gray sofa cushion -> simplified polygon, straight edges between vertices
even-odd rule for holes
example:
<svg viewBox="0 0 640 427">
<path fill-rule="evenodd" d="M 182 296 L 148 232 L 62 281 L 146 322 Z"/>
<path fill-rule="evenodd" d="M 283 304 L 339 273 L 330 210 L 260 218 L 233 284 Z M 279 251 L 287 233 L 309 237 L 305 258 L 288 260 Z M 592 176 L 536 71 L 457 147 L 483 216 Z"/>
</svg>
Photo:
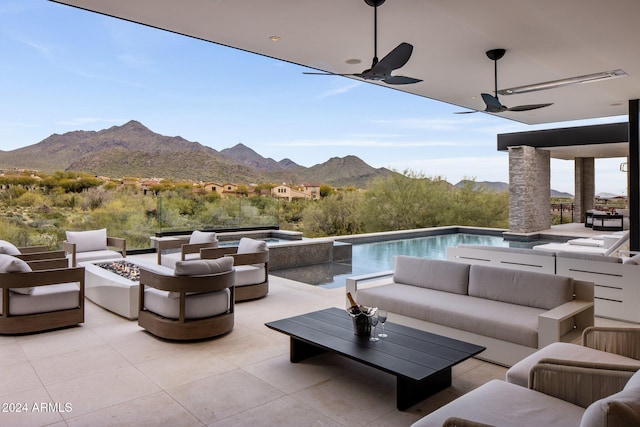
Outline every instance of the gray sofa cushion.
<svg viewBox="0 0 640 427">
<path fill-rule="evenodd" d="M 623 427 L 636 426 L 640 425 L 640 371 L 637 371 L 630 379 L 621 392 L 615 394 L 599 400 L 590 405 L 584 413 L 580 427 Z"/>
<path fill-rule="evenodd" d="M 572 300 L 574 289 L 573 279 L 566 277 L 543 273 L 522 271 L 478 265 L 472 265 L 469 274 L 469 295 L 477 297 L 548 310 L 554 308 Z"/>
<path fill-rule="evenodd" d="M 358 290 L 357 299 L 360 304 L 377 307 L 391 312 L 461 330 L 502 340 L 534 348 L 538 348 L 538 316 L 545 310 L 496 301 L 402 284 L 391 284 Z"/>
<path fill-rule="evenodd" d="M 532 390 L 497 380 L 493 380 L 458 398 L 414 423 L 411 427 L 441 427 L 446 419 L 450 417 L 458 417 L 494 426 L 542 427 L 579 426 L 584 409 L 578 406 Z"/>
<path fill-rule="evenodd" d="M 467 294 L 468 290 L 469 274 L 469 265 L 460 263 L 416 257 L 404 256 L 396 256 L 394 259 L 394 282 L 399 283 L 460 294 Z"/>
</svg>

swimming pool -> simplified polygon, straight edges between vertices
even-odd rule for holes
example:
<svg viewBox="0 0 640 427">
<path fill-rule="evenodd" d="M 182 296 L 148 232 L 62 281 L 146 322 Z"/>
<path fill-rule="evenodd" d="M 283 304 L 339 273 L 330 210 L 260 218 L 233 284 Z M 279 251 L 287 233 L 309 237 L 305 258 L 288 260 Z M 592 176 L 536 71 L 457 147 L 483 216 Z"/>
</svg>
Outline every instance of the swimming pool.
<svg viewBox="0 0 640 427">
<path fill-rule="evenodd" d="M 347 277 L 377 272 L 392 269 L 392 260 L 394 255 L 405 255 L 431 258 L 436 259 L 446 259 L 446 248 L 463 244 L 477 244 L 490 246 L 519 247 L 530 247 L 541 243 L 540 241 L 532 242 L 522 242 L 506 241 L 500 236 L 495 236 L 459 233 L 423 237 L 357 244 L 352 245 L 352 262 L 338 262 L 272 271 L 269 274 L 325 288 L 335 288 L 345 286 L 345 281 Z"/>
</svg>

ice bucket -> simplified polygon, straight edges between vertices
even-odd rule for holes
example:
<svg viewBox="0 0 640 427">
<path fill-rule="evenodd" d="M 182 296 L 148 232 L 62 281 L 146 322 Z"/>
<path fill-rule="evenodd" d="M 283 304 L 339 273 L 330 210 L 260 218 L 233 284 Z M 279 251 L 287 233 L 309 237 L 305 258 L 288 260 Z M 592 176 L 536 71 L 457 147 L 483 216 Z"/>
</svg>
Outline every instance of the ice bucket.
<svg viewBox="0 0 640 427">
<path fill-rule="evenodd" d="M 352 318 L 354 334 L 357 336 L 370 337 L 371 333 L 371 318 L 376 312 L 377 308 L 367 308 L 367 312 L 361 312 L 354 314 L 348 311 L 348 312 Z"/>
</svg>

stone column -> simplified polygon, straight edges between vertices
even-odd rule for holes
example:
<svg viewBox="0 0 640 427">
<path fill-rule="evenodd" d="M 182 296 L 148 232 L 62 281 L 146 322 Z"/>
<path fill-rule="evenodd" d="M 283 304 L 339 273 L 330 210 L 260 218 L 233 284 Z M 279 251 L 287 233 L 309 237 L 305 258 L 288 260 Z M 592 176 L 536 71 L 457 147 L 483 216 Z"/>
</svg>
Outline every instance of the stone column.
<svg viewBox="0 0 640 427">
<path fill-rule="evenodd" d="M 550 152 L 546 150 L 540 150 L 527 146 L 509 147 L 509 231 L 517 233 L 530 233 L 551 228 L 550 197 Z"/>
<path fill-rule="evenodd" d="M 585 212 L 594 208 L 595 188 L 595 177 L 594 158 L 575 158 L 574 183 L 575 187 L 574 206 L 574 222 L 585 222 Z"/>
</svg>

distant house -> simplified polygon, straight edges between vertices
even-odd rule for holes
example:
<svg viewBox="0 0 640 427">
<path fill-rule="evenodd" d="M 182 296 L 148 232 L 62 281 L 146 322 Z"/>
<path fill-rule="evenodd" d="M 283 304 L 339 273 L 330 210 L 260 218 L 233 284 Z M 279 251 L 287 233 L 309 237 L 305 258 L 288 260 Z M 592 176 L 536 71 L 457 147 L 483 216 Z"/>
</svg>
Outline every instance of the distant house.
<svg viewBox="0 0 640 427">
<path fill-rule="evenodd" d="M 208 182 L 204 184 L 202 188 L 203 188 L 205 193 L 212 193 L 214 192 L 220 195 L 222 195 L 224 190 L 224 185 L 216 182 Z"/>
<path fill-rule="evenodd" d="M 236 195 L 237 193 L 238 186 L 237 184 L 229 183 L 224 183 L 222 187 L 222 195 Z"/>
<path fill-rule="evenodd" d="M 314 200 L 319 199 L 319 185 L 305 185 L 296 187 L 283 184 L 272 188 L 271 193 L 272 196 L 290 201 L 297 199 L 307 199 Z"/>
</svg>

